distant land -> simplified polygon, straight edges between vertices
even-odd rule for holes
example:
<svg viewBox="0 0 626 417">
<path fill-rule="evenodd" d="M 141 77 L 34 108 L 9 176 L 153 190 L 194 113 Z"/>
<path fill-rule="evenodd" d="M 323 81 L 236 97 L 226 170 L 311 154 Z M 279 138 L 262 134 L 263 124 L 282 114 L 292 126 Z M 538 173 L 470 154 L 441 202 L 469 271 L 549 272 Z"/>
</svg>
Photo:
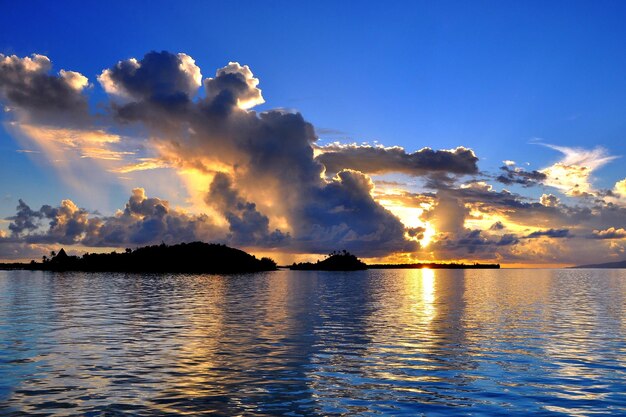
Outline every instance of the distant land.
<svg viewBox="0 0 626 417">
<path fill-rule="evenodd" d="M 18 263 L 0 263 L 0 270 L 12 270 L 16 269 L 29 270 L 62 271 L 127 272 L 231 273 L 271 271 L 277 269 L 276 263 L 270 258 L 258 258 L 243 251 L 220 244 L 213 244 L 201 242 L 192 242 L 173 245 L 164 244 L 131 249 L 127 249 L 123 252 L 99 253 L 87 253 L 82 256 L 70 256 L 62 249 L 47 256 L 43 256 L 42 262 Z M 297 263 L 282 267 L 295 270 L 350 271 L 373 269 L 500 269 L 500 264 L 428 263 L 402 264 L 374 264 L 368 265 L 349 252 L 344 250 L 330 253 L 325 259 L 314 263 L 309 262 Z"/>
<path fill-rule="evenodd" d="M 134 250 L 128 249 L 121 253 L 115 252 L 101 254 L 87 253 L 81 257 L 75 256 L 68 256 L 63 248 L 58 253 L 52 253 L 50 258 L 43 256 L 43 262 L 0 264 L 0 269 L 17 269 L 63 271 L 131 272 L 174 272 L 197 273 L 236 273 L 269 271 L 276 270 L 276 263 L 270 258 L 259 259 L 241 250 L 218 244 L 211 244 L 200 242 L 184 243 L 169 246 L 164 244 L 139 248 Z"/>
<path fill-rule="evenodd" d="M 308 262 L 295 264 L 286 267 L 293 270 L 322 270 L 345 271 L 371 269 L 420 269 L 424 268 L 433 269 L 500 269 L 500 264 L 481 264 L 475 263 L 471 264 L 455 263 L 426 263 L 404 264 L 373 264 L 369 265 L 362 262 L 355 256 L 345 250 L 341 252 L 334 252 L 328 255 L 326 259 L 312 263 Z"/>
<path fill-rule="evenodd" d="M 337 271 L 346 271 L 363 270 L 368 269 L 368 266 L 354 255 L 344 250 L 341 252 L 333 252 L 325 259 L 321 261 L 318 260 L 315 264 L 310 262 L 294 264 L 288 267 L 289 269 L 296 270 L 314 270 Z"/>
<path fill-rule="evenodd" d="M 616 268 L 614 269 L 622 268 L 626 268 L 626 260 L 623 261 L 613 262 L 597 264 L 592 264 L 582 265 L 571 267 L 574 268 L 592 268 L 607 269 Z"/>
<path fill-rule="evenodd" d="M 458 263 L 416 263 L 414 264 L 376 264 L 368 265 L 368 269 L 499 269 L 501 264 L 486 264 L 474 263 L 470 264 Z"/>
</svg>

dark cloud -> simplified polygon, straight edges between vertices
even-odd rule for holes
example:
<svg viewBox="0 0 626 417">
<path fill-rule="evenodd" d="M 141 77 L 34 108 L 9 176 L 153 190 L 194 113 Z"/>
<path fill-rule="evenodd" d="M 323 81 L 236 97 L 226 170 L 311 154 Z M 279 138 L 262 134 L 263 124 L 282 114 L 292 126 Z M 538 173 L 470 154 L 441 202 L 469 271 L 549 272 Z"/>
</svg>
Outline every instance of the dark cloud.
<svg viewBox="0 0 626 417">
<path fill-rule="evenodd" d="M 28 243 L 52 243 L 73 244 L 79 242 L 93 220 L 88 218 L 89 214 L 85 209 L 80 209 L 70 200 L 63 200 L 60 206 L 54 207 L 47 205 L 42 206 L 39 210 L 33 210 L 25 203 L 20 199 L 16 215 L 6 218 L 12 222 L 8 225 L 14 239 L 20 239 Z M 44 232 L 40 231 L 42 220 L 48 220 L 48 229 Z"/>
<path fill-rule="evenodd" d="M 527 171 L 521 168 L 512 168 L 506 165 L 499 168 L 504 173 L 496 177 L 497 181 L 506 185 L 518 184 L 527 187 L 533 186 L 541 183 L 547 179 L 547 174 L 535 170 L 531 171 Z"/>
<path fill-rule="evenodd" d="M 519 243 L 518 237 L 513 234 L 507 234 L 500 236 L 495 236 L 487 234 L 483 231 L 477 229 L 475 230 L 466 230 L 462 233 L 458 234 L 445 234 L 439 237 L 439 240 L 433 244 L 432 250 L 436 251 L 442 259 L 457 259 L 469 256 L 480 258 L 492 259 L 497 258 L 497 251 L 502 247 L 515 245 Z"/>
<path fill-rule="evenodd" d="M 169 203 L 165 200 L 147 197 L 143 189 L 134 189 L 124 210 L 114 216 L 97 218 L 93 228 L 83 239 L 85 244 L 96 246 L 119 246 L 129 244 L 147 244 L 163 242 L 170 243 L 188 242 L 198 240 L 223 241 L 223 235 L 207 215 L 193 215 L 169 208 Z"/>
<path fill-rule="evenodd" d="M 258 79 L 254 78 L 252 73 L 248 66 L 242 66 L 238 63 L 234 62 L 230 62 L 227 66 L 218 70 L 214 78 L 209 78 L 204 81 L 204 85 L 206 90 L 206 102 L 215 109 L 222 110 L 228 110 L 228 108 L 237 107 L 245 109 L 255 106 L 264 102 L 261 94 L 261 90 L 257 88 L 258 83 Z"/>
<path fill-rule="evenodd" d="M 133 58 L 119 62 L 111 68 L 106 69 L 98 76 L 98 80 L 105 90 L 114 98 L 110 105 L 114 117 L 121 122 L 141 121 L 164 132 L 182 128 L 193 106 L 191 102 L 201 86 L 201 74 L 193 59 L 184 53 L 174 54 L 165 51 L 159 52 L 153 51 L 146 54 L 139 60 Z"/>
<path fill-rule="evenodd" d="M 506 219 L 513 222 L 532 225 L 538 227 L 550 227 L 554 224 L 567 224 L 575 218 L 581 218 L 591 216 L 591 210 L 587 211 L 583 208 L 571 209 L 567 207 L 558 208 L 545 206 L 539 203 L 506 190 L 497 191 L 485 184 L 473 183 L 471 187 L 459 188 L 447 187 L 439 190 L 437 194 L 444 194 L 449 198 L 453 198 L 483 213 L 501 216 Z"/>
<path fill-rule="evenodd" d="M 122 246 L 132 244 L 173 243 L 207 239 L 216 241 L 221 240 L 219 231 L 206 215 L 189 215 L 179 211 L 170 209 L 167 201 L 156 198 L 148 198 L 143 189 L 135 189 L 124 209 L 114 216 L 106 217 L 91 214 L 86 210 L 78 207 L 70 200 L 64 200 L 56 207 L 45 205 L 38 210 L 33 210 L 21 201 L 17 215 L 8 218 L 11 222 L 8 228 L 13 232 L 12 236 L 21 242 L 41 244 L 80 244 L 88 246 Z M 39 221 L 44 219 L 49 220 L 47 227 Z"/>
<path fill-rule="evenodd" d="M 7 260 L 20 260 L 39 259 L 43 254 L 47 254 L 49 250 L 47 247 L 40 245 L 29 244 L 20 239 L 13 237 L 9 237 L 3 236 L 0 232 L 0 259 Z"/>
<path fill-rule="evenodd" d="M 269 246 L 278 246 L 284 244 L 289 240 L 290 236 L 277 229 L 272 232 L 269 231 L 269 218 L 258 211 L 255 204 L 244 200 L 233 187 L 232 180 L 229 176 L 223 173 L 217 173 L 214 178 L 207 196 L 207 203 L 216 207 L 224 216 L 229 224 L 230 235 L 226 238 L 235 244 L 249 246 Z"/>
<path fill-rule="evenodd" d="M 543 231 L 537 231 L 533 232 L 526 236 L 526 238 L 536 238 L 540 237 L 559 238 L 566 238 L 571 237 L 569 229 L 550 229 Z"/>
<path fill-rule="evenodd" d="M 47 205 L 42 206 L 39 212 L 47 219 L 49 219 L 49 227 L 46 233 L 38 236 L 34 239 L 27 239 L 28 241 L 42 243 L 42 242 L 53 243 L 72 244 L 81 240 L 83 234 L 89 229 L 90 223 L 89 214 L 87 210 L 79 208 L 70 200 L 63 200 L 60 206 L 54 207 Z"/>
<path fill-rule="evenodd" d="M 322 253 L 329 248 L 345 248 L 362 256 L 383 256 L 396 252 L 409 252 L 417 250 L 419 246 L 415 241 L 405 239 L 405 226 L 390 212 L 384 208 L 371 197 L 372 183 L 368 176 L 356 171 L 346 170 L 340 172 L 333 181 L 323 186 L 313 188 L 308 196 L 302 196 L 303 202 L 300 206 L 296 230 L 301 250 Z"/>
<path fill-rule="evenodd" d="M 37 229 L 37 221 L 43 217 L 41 212 L 32 210 L 24 201 L 20 199 L 17 207 L 16 208 L 17 213 L 13 216 L 6 218 L 6 220 L 12 221 L 9 225 L 9 229 L 14 236 L 20 235 L 21 233 L 31 231 Z"/>
<path fill-rule="evenodd" d="M 173 103 L 181 101 L 187 101 L 195 95 L 200 85 L 200 71 L 191 58 L 184 54 L 172 54 L 165 51 L 159 52 L 153 51 L 144 55 L 141 60 L 131 59 L 119 62 L 114 66 L 102 72 L 98 79 L 108 93 L 124 97 L 133 101 L 148 101 L 156 103 Z"/>
<path fill-rule="evenodd" d="M 453 150 L 436 150 L 425 148 L 408 154 L 402 147 L 390 147 L 359 145 L 354 144 L 350 145 L 331 144 L 318 148 L 322 153 L 315 158 L 326 167 L 327 173 L 335 173 L 343 169 L 353 169 L 369 174 L 401 173 L 413 176 L 422 176 L 435 173 L 466 174 L 474 174 L 478 173 L 477 163 L 478 159 L 472 150 L 463 147 L 459 147 Z"/>
<path fill-rule="evenodd" d="M 418 240 L 422 240 L 426 231 L 426 227 L 415 227 L 413 228 L 408 228 L 406 232 L 409 236 L 413 238 Z"/>
<path fill-rule="evenodd" d="M 558 206 L 560 202 L 559 198 L 551 194 L 543 194 L 540 199 L 540 203 L 545 206 L 550 207 L 556 207 Z"/>
<path fill-rule="evenodd" d="M 28 119 L 28 121 L 50 124 L 57 124 L 66 122 L 70 119 L 79 120 L 87 117 L 87 101 L 81 90 L 87 86 L 87 78 L 76 72 L 61 70 L 58 75 L 50 75 L 51 62 L 46 56 L 34 54 L 30 57 L 20 58 L 14 55 L 8 56 L 0 54 L 0 99 L 6 103 L 9 108 L 21 112 L 20 116 Z"/>
<path fill-rule="evenodd" d="M 313 146 L 317 139 L 314 127 L 299 114 L 278 110 L 257 113 L 248 109 L 263 101 L 257 80 L 247 66 L 231 63 L 217 71 L 215 77 L 205 80 L 206 97 L 166 111 L 161 103 L 154 103 L 153 94 L 146 92 L 136 96 L 134 102 L 112 107 L 120 119 L 140 122 L 149 129 L 152 140 L 159 144 L 161 156 L 177 166 L 202 170 L 210 174 L 212 165 L 228 166 L 228 174 L 218 173 L 210 189 L 208 201 L 222 213 L 229 223 L 230 237 L 241 244 L 270 241 L 276 244 L 286 240 L 286 232 L 270 231 L 271 216 L 289 224 L 291 242 L 285 250 L 326 253 L 335 248 L 350 249 L 362 256 L 372 253 L 387 254 L 400 248 L 415 249 L 415 242 L 406 238 L 403 224 L 372 198 L 372 183 L 367 177 L 353 171 L 345 171 L 332 180 L 321 179 L 324 166 L 314 158 Z M 131 63 L 131 67 L 143 66 L 145 59 Z M 107 89 L 113 93 L 118 88 L 118 83 Z M 273 201 L 270 208 L 264 201 Z M 462 150 L 456 152 L 461 158 Z"/>
<path fill-rule="evenodd" d="M 489 230 L 496 231 L 505 229 L 505 228 L 504 224 L 500 221 L 498 221 L 496 222 L 490 226 Z"/>
</svg>

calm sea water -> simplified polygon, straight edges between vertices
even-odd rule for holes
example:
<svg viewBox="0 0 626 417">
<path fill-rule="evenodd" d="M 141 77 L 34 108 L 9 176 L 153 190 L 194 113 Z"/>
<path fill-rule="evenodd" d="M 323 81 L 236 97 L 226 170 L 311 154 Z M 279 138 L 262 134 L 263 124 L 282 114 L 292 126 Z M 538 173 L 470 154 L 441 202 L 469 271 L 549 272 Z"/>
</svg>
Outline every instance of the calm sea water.
<svg viewBox="0 0 626 417">
<path fill-rule="evenodd" d="M 345 273 L 283 271 L 237 276 L 197 275 L 133 275 L 0 271 L 0 415 L 166 415 L 188 414 L 300 416 L 317 415 L 626 415 L 626 271 L 574 270 L 478 270 L 472 271 L 388 270 Z"/>
</svg>

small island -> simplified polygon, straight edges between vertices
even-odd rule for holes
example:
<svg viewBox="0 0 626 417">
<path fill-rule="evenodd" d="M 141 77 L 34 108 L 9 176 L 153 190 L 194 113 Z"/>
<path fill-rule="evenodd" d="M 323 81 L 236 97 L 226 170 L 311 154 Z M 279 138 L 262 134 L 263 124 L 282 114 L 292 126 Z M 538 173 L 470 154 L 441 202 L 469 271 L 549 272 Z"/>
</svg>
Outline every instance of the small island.
<svg viewBox="0 0 626 417">
<path fill-rule="evenodd" d="M 270 271 L 277 270 L 276 263 L 270 258 L 259 259 L 243 251 L 220 244 L 212 244 L 201 242 L 192 242 L 173 245 L 164 244 L 131 249 L 127 249 L 121 253 L 116 252 L 106 253 L 86 253 L 82 257 L 70 256 L 62 249 L 57 253 L 52 253 L 50 258 L 44 256 L 42 262 L 0 264 L 0 269 L 19 269 L 57 271 L 129 272 L 166 272 L 189 273 L 240 273 Z"/>
<path fill-rule="evenodd" d="M 368 269 L 499 269 L 501 264 L 477 263 L 468 264 L 462 263 L 447 263 L 430 262 L 426 263 L 404 264 L 376 264 L 368 265 Z"/>
<path fill-rule="evenodd" d="M 319 260 L 315 263 L 308 262 L 304 263 L 292 264 L 288 269 L 295 270 L 310 270 L 333 271 L 347 271 L 364 270 L 368 268 L 366 264 L 358 259 L 355 255 L 354 255 L 344 250 L 340 252 L 336 251 L 329 254 L 324 260 L 320 261 Z"/>
<path fill-rule="evenodd" d="M 335 251 L 331 253 L 323 260 L 319 260 L 315 263 L 308 262 L 302 263 L 295 263 L 286 267 L 292 270 L 310 270 L 333 271 L 352 271 L 370 269 L 500 269 L 500 264 L 485 264 L 475 263 L 471 264 L 457 263 L 439 263 L 435 262 L 425 263 L 403 264 L 365 264 L 354 255 L 344 250 L 342 251 Z"/>
</svg>

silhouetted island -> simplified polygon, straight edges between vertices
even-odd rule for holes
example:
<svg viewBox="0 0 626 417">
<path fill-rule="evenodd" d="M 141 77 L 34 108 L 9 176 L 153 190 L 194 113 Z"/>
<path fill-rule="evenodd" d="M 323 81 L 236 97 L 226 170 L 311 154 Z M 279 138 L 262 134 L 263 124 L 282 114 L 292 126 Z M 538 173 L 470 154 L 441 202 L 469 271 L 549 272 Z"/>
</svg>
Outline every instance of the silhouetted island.
<svg viewBox="0 0 626 417">
<path fill-rule="evenodd" d="M 499 269 L 501 264 L 485 264 L 475 263 L 471 264 L 457 263 L 437 263 L 432 263 L 399 264 L 376 264 L 368 265 L 368 269 Z"/>
<path fill-rule="evenodd" d="M 485 264 L 475 263 L 471 264 L 457 263 L 438 263 L 434 262 L 430 263 L 400 264 L 366 264 L 350 253 L 345 250 L 338 252 L 334 252 L 328 255 L 327 259 L 314 263 L 308 262 L 295 264 L 286 267 L 293 270 L 313 270 L 336 271 L 346 271 L 370 269 L 465 269 L 500 269 L 500 264 Z"/>
<path fill-rule="evenodd" d="M 258 258 L 243 251 L 220 244 L 212 244 L 201 242 L 192 242 L 173 245 L 164 244 L 138 248 L 133 250 L 127 248 L 124 252 L 98 253 L 86 253 L 82 257 L 70 256 L 62 249 L 57 253 L 53 252 L 49 256 L 43 256 L 42 262 L 18 263 L 0 263 L 0 270 L 12 270 L 16 269 L 33 270 L 64 271 L 125 272 L 167 272 L 196 273 L 234 273 L 272 271 L 277 269 L 276 263 L 270 258 Z M 405 264 L 375 264 L 367 265 L 352 254 L 344 250 L 330 253 L 325 259 L 314 263 L 309 262 L 293 264 L 285 267 L 294 270 L 351 271 L 370 269 L 499 269 L 500 264 L 427 263 Z M 613 268 L 626 267 L 626 261 L 620 263 L 580 266 L 580 267 Z"/>
<path fill-rule="evenodd" d="M 364 270 L 369 267 L 354 255 L 344 250 L 341 252 L 332 252 L 326 259 L 312 263 L 308 262 L 304 263 L 292 264 L 289 268 L 293 270 L 312 270 L 335 271 L 345 271 Z"/>
<path fill-rule="evenodd" d="M 600 269 L 615 269 L 626 268 L 626 260 L 622 261 L 620 261 L 607 263 L 595 264 L 582 265 L 571 267 L 572 268 L 579 268 Z"/>
<path fill-rule="evenodd" d="M 211 244 L 200 242 L 192 242 L 173 245 L 162 244 L 134 249 L 127 249 L 122 253 L 115 252 L 86 254 L 81 257 L 75 256 L 68 256 L 63 248 L 57 254 L 53 252 L 50 258 L 44 257 L 41 263 L 33 261 L 27 264 L 0 264 L 0 269 L 20 269 L 62 271 L 133 272 L 173 272 L 196 273 L 236 273 L 269 271 L 276 270 L 276 263 L 270 258 L 259 259 L 241 250 L 218 244 Z"/>
</svg>

